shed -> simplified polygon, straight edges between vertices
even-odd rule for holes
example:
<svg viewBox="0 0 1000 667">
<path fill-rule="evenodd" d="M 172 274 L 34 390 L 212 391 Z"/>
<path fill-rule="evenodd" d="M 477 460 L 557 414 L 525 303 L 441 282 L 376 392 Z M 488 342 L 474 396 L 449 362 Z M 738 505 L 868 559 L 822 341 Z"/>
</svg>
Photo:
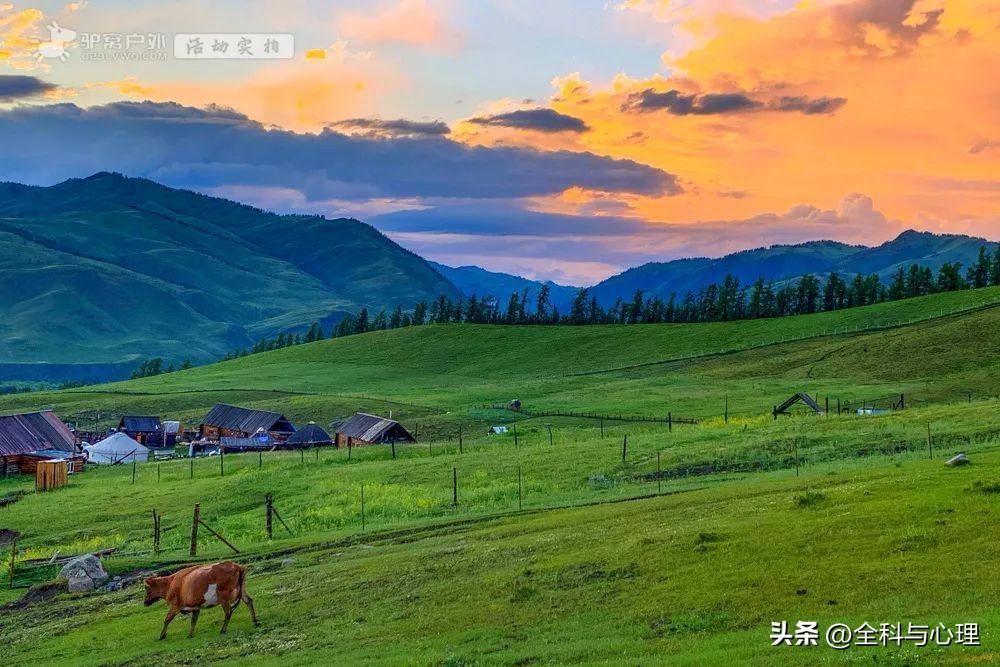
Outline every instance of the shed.
<svg viewBox="0 0 1000 667">
<path fill-rule="evenodd" d="M 262 431 L 269 433 L 277 442 L 284 442 L 296 429 L 288 419 L 279 413 L 252 409 L 220 403 L 215 405 L 205 417 L 200 427 L 200 437 L 217 442 L 220 437 L 233 437 L 248 438 Z"/>
<path fill-rule="evenodd" d="M 35 474 L 39 462 L 53 460 L 64 460 L 67 464 L 67 470 L 68 474 L 78 473 L 83 471 L 86 458 L 83 453 L 73 453 L 56 450 L 42 450 L 28 453 L 21 456 L 20 469 L 21 474 Z"/>
<path fill-rule="evenodd" d="M 88 455 L 88 463 L 112 465 L 137 461 L 144 462 L 148 460 L 149 449 L 122 432 L 117 432 L 97 443 L 84 448 Z"/>
<path fill-rule="evenodd" d="M 118 431 L 125 433 L 141 444 L 153 447 L 173 447 L 176 442 L 177 429 L 167 429 L 167 424 L 174 424 L 178 422 L 162 422 L 160 418 L 156 416 L 125 415 L 121 419 L 118 426 Z"/>
<path fill-rule="evenodd" d="M 20 472 L 25 455 L 44 450 L 53 450 L 74 454 L 79 452 L 74 433 L 51 411 L 34 412 L 0 416 L 0 475 Z"/>
<path fill-rule="evenodd" d="M 785 401 L 781 404 L 774 407 L 773 411 L 773 415 L 776 420 L 779 414 L 787 414 L 789 409 L 796 403 L 801 402 L 814 412 L 822 415 L 824 411 L 816 401 L 806 393 L 802 392 L 798 392 Z"/>
<path fill-rule="evenodd" d="M 399 442 L 416 442 L 415 438 L 398 422 L 390 419 L 364 413 L 357 413 L 335 427 L 336 447 L 353 446 Z"/>
<path fill-rule="evenodd" d="M 327 432 L 312 421 L 308 425 L 292 434 L 285 443 L 289 446 L 302 447 L 328 446 L 333 445 L 333 440 Z"/>
<path fill-rule="evenodd" d="M 66 485 L 68 478 L 68 468 L 67 461 L 59 459 L 51 459 L 38 462 L 36 468 L 36 481 L 35 485 L 36 491 L 43 491 L 56 489 Z"/>
</svg>

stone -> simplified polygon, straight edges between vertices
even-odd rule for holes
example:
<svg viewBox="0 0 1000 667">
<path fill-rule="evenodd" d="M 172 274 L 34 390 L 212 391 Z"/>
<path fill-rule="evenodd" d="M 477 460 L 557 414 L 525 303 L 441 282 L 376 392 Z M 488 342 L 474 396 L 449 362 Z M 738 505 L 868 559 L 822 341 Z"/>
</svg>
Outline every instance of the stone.
<svg viewBox="0 0 1000 667">
<path fill-rule="evenodd" d="M 945 463 L 949 466 L 954 466 L 952 467 L 967 465 L 972 462 L 968 458 L 964 453 L 960 453 L 955 456 L 949 459 Z"/>
<path fill-rule="evenodd" d="M 90 592 L 108 582 L 109 576 L 104 569 L 99 558 L 93 554 L 86 554 L 73 559 L 60 570 L 59 577 L 66 580 L 69 592 Z"/>
<path fill-rule="evenodd" d="M 281 567 L 288 567 L 294 564 L 294 559 L 289 557 L 281 560 L 280 565 L 281 563 Z"/>
</svg>

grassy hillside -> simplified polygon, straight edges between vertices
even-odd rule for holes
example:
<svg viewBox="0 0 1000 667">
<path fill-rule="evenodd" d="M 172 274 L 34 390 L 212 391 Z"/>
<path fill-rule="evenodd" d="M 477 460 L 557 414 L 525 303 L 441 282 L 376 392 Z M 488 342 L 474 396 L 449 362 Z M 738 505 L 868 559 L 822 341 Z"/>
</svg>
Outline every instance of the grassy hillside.
<svg viewBox="0 0 1000 667">
<path fill-rule="evenodd" d="M 0 329 L 0 363 L 109 363 L 150 356 L 206 361 L 275 332 L 305 327 L 313 320 L 329 321 L 361 307 L 386 308 L 459 292 L 427 263 L 356 220 L 276 215 L 228 201 L 164 187 L 150 181 L 104 173 L 43 188 L 6 184 L 0 191 L 0 306 L 6 315 Z"/>
<path fill-rule="evenodd" d="M 212 461 L 199 461 L 193 482 L 187 478 L 186 461 L 163 465 L 159 482 L 153 465 L 142 466 L 133 485 L 129 468 L 90 471 L 61 492 L 31 495 L 1 510 L 0 523 L 23 531 L 29 555 L 37 557 L 114 545 L 130 552 L 148 547 L 148 512 L 155 507 L 165 516 L 164 554 L 105 559 L 117 573 L 154 565 L 172 570 L 183 563 L 191 504 L 201 501 L 205 519 L 241 548 L 264 625 L 254 629 L 240 609 L 227 638 L 218 637 L 218 612 L 204 613 L 195 640 L 184 639 L 185 619 L 177 621 L 167 642 L 155 641 L 164 609 L 141 607 L 141 588 L 87 596 L 66 595 L 0 614 L 8 664 L 180 664 L 188 660 L 252 659 L 257 664 L 314 664 L 318 662 L 470 663 L 631 661 L 712 664 L 725 660 L 814 664 L 858 658 L 822 648 L 775 653 L 766 637 L 771 621 L 872 622 L 954 623 L 975 620 L 983 627 L 983 648 L 866 649 L 863 655 L 894 663 L 924 659 L 936 662 L 996 659 L 995 573 L 988 567 L 956 568 L 957 563 L 990 563 L 1000 555 L 986 526 L 997 520 L 994 497 L 1000 452 L 997 436 L 940 447 L 933 462 L 923 452 L 811 461 L 803 455 L 803 469 L 665 479 L 658 497 L 654 468 L 656 447 L 672 448 L 663 435 L 639 437 L 632 464 L 615 463 L 618 441 L 575 432 L 550 446 L 540 437 L 515 449 L 510 442 L 473 444 L 464 455 L 452 447 L 427 456 L 420 447 L 408 448 L 396 462 L 371 449 L 349 462 L 344 452 L 322 451 L 320 463 L 291 454 L 268 456 L 262 471 L 253 456 L 227 456 L 230 470 L 220 479 Z M 838 421 L 837 441 L 865 442 L 874 433 L 908 427 L 900 414 L 896 420 L 848 418 L 748 425 L 762 440 L 796 431 L 807 434 Z M 262 493 L 271 491 L 296 537 L 263 538 Z M 969 426 L 997 410 L 993 401 L 913 415 L 912 420 L 966 419 Z M 201 559 L 226 558 L 226 549 L 202 531 Z M 952 470 L 940 462 L 961 446 L 975 464 Z M 695 427 L 688 433 L 720 431 L 729 442 L 740 439 L 740 428 Z M 459 507 L 451 507 L 450 470 L 460 471 Z M 360 526 L 359 487 L 366 483 L 367 527 Z M 516 466 L 524 472 L 524 509 L 518 512 Z M 560 504 L 598 503 L 561 509 Z"/>
<path fill-rule="evenodd" d="M 358 408 L 400 414 L 416 409 L 390 402 L 419 405 L 430 422 L 454 423 L 465 410 L 518 398 L 530 409 L 612 412 L 622 414 L 710 418 L 723 414 L 727 397 L 731 414 L 762 414 L 797 390 L 849 402 L 906 393 L 918 404 L 995 392 L 1000 371 L 1000 338 L 994 334 L 1000 321 L 1000 287 L 938 295 L 819 315 L 728 323 L 579 327 L 525 327 L 458 325 L 416 327 L 329 340 L 148 379 L 70 392 L 25 394 L 0 398 L 0 409 L 14 410 L 53 405 L 68 419 L 86 419 L 87 412 L 102 409 L 110 420 L 123 412 L 148 411 L 197 423 L 214 401 L 223 400 L 283 410 L 293 419 L 327 422 Z"/>
<path fill-rule="evenodd" d="M 579 328 L 434 326 L 337 339 L 119 385 L 2 398 L 2 410 L 55 406 L 63 414 L 85 417 L 100 407 L 105 424 L 127 411 L 198 420 L 217 399 L 282 411 L 296 420 L 324 421 L 358 409 L 396 416 L 418 434 L 418 444 L 358 449 L 239 455 L 138 465 L 88 470 L 59 492 L 33 493 L 30 479 L 0 479 L 0 496 L 20 498 L 0 509 L 0 527 L 20 532 L 17 585 L 45 582 L 57 568 L 22 561 L 116 547 L 105 563 L 115 574 L 175 569 L 186 563 L 192 506 L 200 502 L 204 520 L 239 547 L 264 624 L 254 629 L 239 609 L 227 638 L 218 638 L 218 612 L 204 613 L 196 639 L 184 640 L 186 621 L 177 620 L 166 643 L 155 641 L 164 609 L 141 607 L 141 587 L 82 596 L 36 591 L 34 604 L 15 603 L 26 590 L 0 591 L 0 628 L 8 664 L 182 664 L 192 660 L 292 664 L 385 662 L 434 664 L 583 662 L 824 664 L 855 661 L 952 663 L 997 660 L 994 562 L 1000 554 L 992 535 L 1000 458 L 1000 335 L 998 288 L 813 316 L 758 323 Z M 768 636 L 771 621 L 834 623 L 980 623 L 983 647 L 772 649 Z M 794 414 L 774 421 L 769 407 L 797 390 L 854 400 L 907 392 L 907 409 L 879 416 Z M 697 426 L 517 414 L 481 406 L 516 396 L 530 409 L 592 410 L 615 414 L 693 414 Z M 293 534 L 264 532 L 263 497 L 270 492 Z M 231 557 L 228 548 L 201 530 L 198 561 Z M 162 553 L 151 553 L 151 510 L 163 515 Z M 973 460 L 966 468 L 948 468 L 942 461 L 961 450 Z M 516 424 L 517 435 L 487 436 L 487 425 Z M 0 548 L 0 581 L 8 577 L 7 552 Z"/>
</svg>

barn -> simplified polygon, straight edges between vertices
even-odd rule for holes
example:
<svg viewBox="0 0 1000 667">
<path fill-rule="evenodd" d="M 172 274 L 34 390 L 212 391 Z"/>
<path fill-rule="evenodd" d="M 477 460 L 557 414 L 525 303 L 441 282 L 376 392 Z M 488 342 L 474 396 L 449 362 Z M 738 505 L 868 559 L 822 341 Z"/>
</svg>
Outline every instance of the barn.
<svg viewBox="0 0 1000 667">
<path fill-rule="evenodd" d="M 364 413 L 357 413 L 348 419 L 335 426 L 336 447 L 355 446 L 361 446 L 373 444 L 383 444 L 395 442 L 416 442 L 415 438 L 399 423 L 390 419 Z"/>
<path fill-rule="evenodd" d="M 123 432 L 139 443 L 151 447 L 172 447 L 176 444 L 177 428 L 166 428 L 159 417 L 155 416 L 125 415 L 121 419 L 118 426 L 118 432 Z"/>
<path fill-rule="evenodd" d="M 34 472 L 37 461 L 57 456 L 74 461 L 79 460 L 80 451 L 76 444 L 76 438 L 69 428 L 51 411 L 37 412 L 0 416 L 0 475 Z"/>
<path fill-rule="evenodd" d="M 217 443 L 221 437 L 249 438 L 267 432 L 277 443 L 282 443 L 297 430 L 288 419 L 279 413 L 252 409 L 220 403 L 215 405 L 205 417 L 199 429 L 201 438 Z"/>
</svg>

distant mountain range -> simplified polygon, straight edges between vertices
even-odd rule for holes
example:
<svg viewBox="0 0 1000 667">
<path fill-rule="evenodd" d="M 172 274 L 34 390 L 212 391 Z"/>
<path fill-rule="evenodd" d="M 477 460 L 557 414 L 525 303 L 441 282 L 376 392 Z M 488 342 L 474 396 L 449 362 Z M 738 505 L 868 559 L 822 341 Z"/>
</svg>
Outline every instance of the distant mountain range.
<svg viewBox="0 0 1000 667">
<path fill-rule="evenodd" d="M 619 298 L 629 301 L 637 288 L 642 289 L 650 296 L 659 296 L 665 300 L 674 292 L 679 298 L 708 284 L 721 282 L 727 274 L 732 274 L 745 284 L 760 277 L 778 282 L 792 280 L 808 273 L 821 276 L 835 270 L 848 278 L 858 273 L 869 274 L 876 273 L 886 279 L 900 267 L 916 263 L 936 270 L 946 262 L 961 262 L 966 267 L 976 260 L 980 246 L 995 247 L 995 243 L 980 238 L 958 235 L 943 235 L 907 230 L 894 239 L 875 247 L 859 246 L 830 241 L 818 241 L 792 245 L 781 245 L 738 252 L 717 259 L 697 258 L 644 264 L 611 277 L 595 285 L 591 291 L 603 305 L 609 305 Z"/>
<path fill-rule="evenodd" d="M 55 364 L 88 364 L 81 372 L 88 380 L 100 375 L 102 363 L 110 375 L 121 375 L 121 366 L 147 357 L 204 362 L 278 332 L 295 331 L 316 320 L 330 324 L 351 311 L 405 306 L 443 293 L 461 299 L 460 291 L 420 257 L 402 248 L 370 226 L 351 219 L 325 219 L 315 216 L 282 216 L 226 200 L 165 187 L 149 180 L 100 173 L 44 188 L 0 182 L 0 312 L 0 369 L 5 379 L 45 377 L 47 367 L 63 378 L 74 374 Z"/>
<path fill-rule="evenodd" d="M 300 331 L 316 320 L 328 330 L 347 313 L 412 306 L 444 294 L 455 301 L 475 294 L 496 296 L 504 303 L 511 293 L 527 289 L 533 301 L 542 283 L 473 266 L 451 267 L 426 261 L 359 220 L 275 214 L 234 202 L 163 186 L 148 180 L 104 172 L 44 188 L 0 182 L 0 337 L 0 382 L 14 380 L 112 379 L 124 376 L 144 358 L 160 357 L 173 362 L 205 362 L 278 333 Z M 750 250 L 715 259 L 700 258 L 642 265 L 607 279 L 591 290 L 606 307 L 618 298 L 631 299 L 637 287 L 666 299 L 723 279 L 730 272 L 746 283 L 761 277 L 777 281 L 790 280 L 809 272 L 875 273 L 888 277 L 898 266 L 916 262 L 937 269 L 944 262 L 972 263 L 985 240 L 968 237 L 907 231 L 894 240 L 873 248 L 823 241 Z M 565 313 L 579 288 L 549 283 L 552 303 Z"/>
<path fill-rule="evenodd" d="M 504 301 L 514 292 L 520 293 L 527 288 L 529 297 L 533 301 L 543 283 L 550 286 L 550 302 L 562 312 L 566 311 L 580 287 L 560 285 L 550 281 L 542 282 L 500 272 L 492 272 L 477 266 L 450 267 L 434 262 L 430 262 L 437 270 L 467 296 L 494 296 Z"/>
</svg>

